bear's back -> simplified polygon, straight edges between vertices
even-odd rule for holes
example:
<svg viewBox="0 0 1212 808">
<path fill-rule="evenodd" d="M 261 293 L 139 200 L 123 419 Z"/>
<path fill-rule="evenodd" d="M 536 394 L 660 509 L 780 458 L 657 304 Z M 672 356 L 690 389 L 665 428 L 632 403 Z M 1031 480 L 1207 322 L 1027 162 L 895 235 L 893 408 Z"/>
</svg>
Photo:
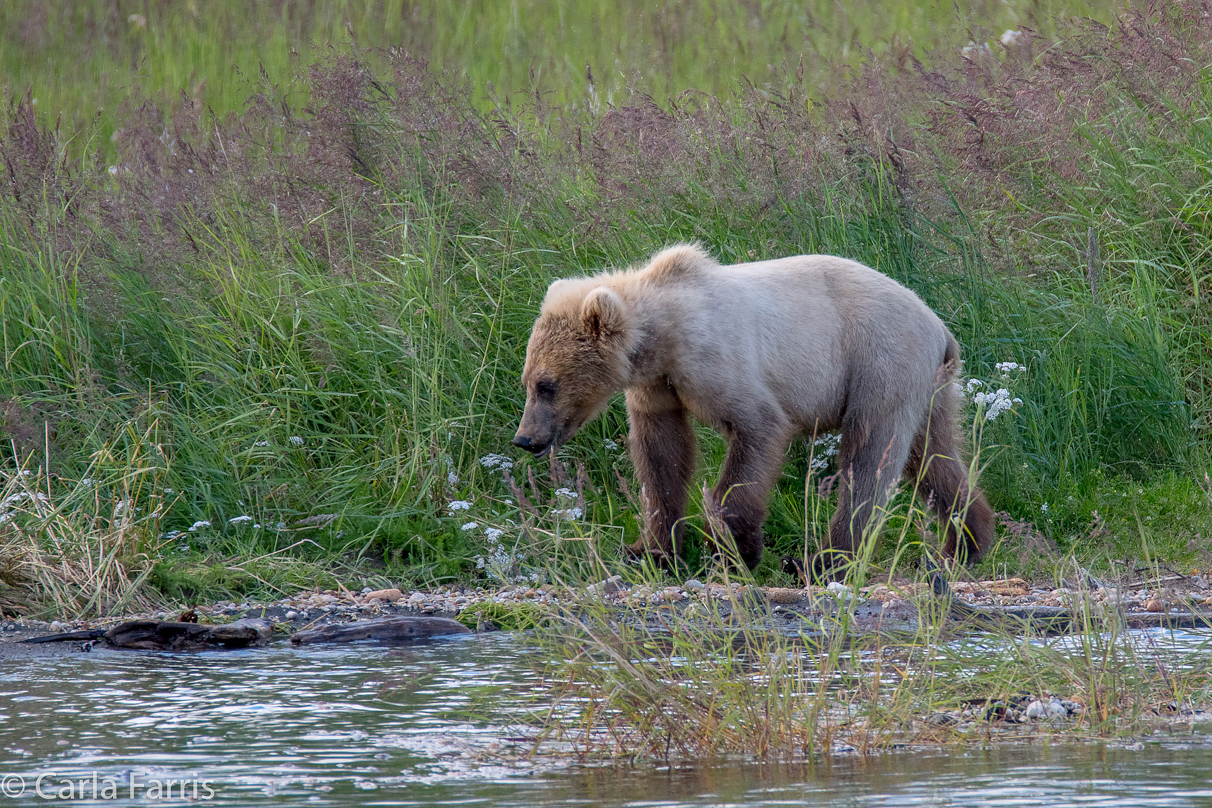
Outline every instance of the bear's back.
<svg viewBox="0 0 1212 808">
<path fill-rule="evenodd" d="M 682 383 L 696 389 L 699 398 L 710 396 L 769 396 L 792 420 L 807 423 L 839 411 L 849 394 L 847 387 L 862 378 L 885 395 L 928 395 L 928 390 L 909 390 L 904 386 L 908 379 L 933 379 L 947 349 L 948 329 L 913 291 L 873 269 L 848 259 L 824 255 L 810 255 L 732 265 L 706 263 L 649 279 L 651 292 L 679 323 Z"/>
</svg>

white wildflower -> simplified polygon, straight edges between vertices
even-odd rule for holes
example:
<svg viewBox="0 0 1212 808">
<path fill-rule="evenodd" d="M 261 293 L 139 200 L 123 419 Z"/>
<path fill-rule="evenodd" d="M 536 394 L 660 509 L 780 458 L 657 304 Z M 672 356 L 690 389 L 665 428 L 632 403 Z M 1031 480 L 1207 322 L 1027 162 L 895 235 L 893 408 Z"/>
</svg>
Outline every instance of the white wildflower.
<svg viewBox="0 0 1212 808">
<path fill-rule="evenodd" d="M 447 481 L 449 485 L 454 486 L 458 484 L 459 478 L 453 470 L 448 472 Z"/>
<path fill-rule="evenodd" d="M 173 530 L 164 534 L 164 538 L 171 540 L 183 535 L 185 534 L 181 531 L 177 530 Z"/>
<path fill-rule="evenodd" d="M 471 509 L 472 501 L 457 500 L 455 501 L 451 501 L 448 505 L 448 511 L 452 514 L 457 511 L 465 511 Z"/>
<path fill-rule="evenodd" d="M 565 509 L 553 509 L 550 513 L 558 519 L 576 520 L 581 518 L 583 514 L 582 508 L 576 507 L 572 507 Z"/>
<path fill-rule="evenodd" d="M 6 509 L 11 507 L 13 504 L 18 502 L 27 498 L 27 494 L 23 492 L 16 492 L 0 502 L 0 508 Z"/>
<path fill-rule="evenodd" d="M 229 524 L 237 525 L 253 521 L 253 517 L 246 515 L 241 515 L 236 517 L 229 519 Z"/>
<path fill-rule="evenodd" d="M 576 499 L 576 493 L 565 487 L 556 490 L 554 493 L 557 498 L 564 499 Z"/>
<path fill-rule="evenodd" d="M 619 444 L 611 439 L 606 439 L 602 442 L 605 448 L 611 451 L 615 451 L 619 449 Z"/>
<path fill-rule="evenodd" d="M 94 480 L 90 478 L 83 478 L 79 481 L 82 486 L 89 487 L 94 484 Z"/>
<path fill-rule="evenodd" d="M 972 59 L 991 55 L 991 51 L 986 43 L 977 44 L 969 40 L 969 43 L 961 49 L 961 53 L 965 58 Z"/>
<path fill-rule="evenodd" d="M 504 533 L 503 529 L 491 527 L 487 527 L 484 531 L 486 537 L 489 543 L 493 543 L 494 544 L 499 542 Z"/>
<path fill-rule="evenodd" d="M 264 440 L 254 442 L 253 447 L 269 447 L 270 445 L 269 441 Z"/>
<path fill-rule="evenodd" d="M 976 378 L 972 378 L 967 381 L 965 385 L 965 389 L 968 395 L 970 395 L 977 389 L 984 386 L 984 382 Z"/>
<path fill-rule="evenodd" d="M 1001 36 L 1000 40 L 1003 45 L 1007 47 L 1016 46 L 1022 44 L 1025 40 L 1025 36 L 1022 30 L 1007 29 Z"/>
<path fill-rule="evenodd" d="M 822 447 L 821 454 L 825 457 L 832 457 L 838 454 L 842 435 L 839 433 L 826 433 L 815 438 L 813 443 L 814 447 Z"/>
<path fill-rule="evenodd" d="M 512 459 L 507 456 L 502 454 L 491 453 L 479 459 L 480 464 L 487 469 L 494 469 L 498 468 L 504 471 L 512 469 L 514 465 Z"/>
<path fill-rule="evenodd" d="M 1022 402 L 1021 398 L 1011 398 L 1009 392 L 1006 388 L 1000 388 L 996 391 L 991 393 L 979 392 L 973 396 L 973 402 L 980 406 L 985 407 L 985 413 L 984 417 L 986 421 L 992 421 L 1003 412 Z"/>
<path fill-rule="evenodd" d="M 461 526 L 461 531 L 468 531 L 476 529 L 478 526 L 477 522 L 472 521 L 465 523 Z"/>
<path fill-rule="evenodd" d="M 116 165 L 112 165 L 108 167 L 108 173 L 112 176 L 116 176 L 119 170 Z"/>
<path fill-rule="evenodd" d="M 304 446 L 304 439 L 298 435 L 289 437 L 289 442 L 296 446 Z"/>
<path fill-rule="evenodd" d="M 201 529 L 206 528 L 211 526 L 211 522 L 207 520 L 198 520 L 189 528 L 189 532 L 196 532 Z"/>
<path fill-rule="evenodd" d="M 1049 506 L 1048 502 L 1045 501 L 1041 506 L 1041 511 L 1045 513 L 1049 512 Z"/>
</svg>

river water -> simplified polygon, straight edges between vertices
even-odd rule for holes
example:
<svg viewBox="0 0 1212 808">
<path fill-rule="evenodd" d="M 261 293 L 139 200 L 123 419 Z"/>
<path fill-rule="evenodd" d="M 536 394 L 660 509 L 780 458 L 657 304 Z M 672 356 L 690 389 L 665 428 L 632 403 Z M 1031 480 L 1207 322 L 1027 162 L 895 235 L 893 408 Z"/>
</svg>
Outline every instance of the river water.
<svg viewBox="0 0 1212 808">
<path fill-rule="evenodd" d="M 589 768 L 550 758 L 527 759 L 520 753 L 527 748 L 512 720 L 542 690 L 528 654 L 539 653 L 511 634 L 463 637 L 405 648 L 363 646 L 297 650 L 289 647 L 194 654 L 149 654 L 104 650 L 0 659 L 0 807 L 54 803 L 105 805 L 174 804 L 352 806 L 389 805 L 444 806 L 1189 806 L 1212 805 L 1212 735 L 1180 735 L 1128 745 L 1035 743 L 926 753 L 892 753 L 869 759 L 833 757 L 809 766 L 726 765 L 669 769 Z"/>
</svg>

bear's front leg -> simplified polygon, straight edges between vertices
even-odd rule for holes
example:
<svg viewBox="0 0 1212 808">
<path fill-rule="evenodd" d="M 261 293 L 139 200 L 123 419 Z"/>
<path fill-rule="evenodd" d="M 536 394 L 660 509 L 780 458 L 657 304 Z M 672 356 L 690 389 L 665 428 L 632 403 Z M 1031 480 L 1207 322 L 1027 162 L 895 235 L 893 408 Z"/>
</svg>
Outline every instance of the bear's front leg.
<svg viewBox="0 0 1212 808">
<path fill-rule="evenodd" d="M 763 549 L 762 526 L 766 518 L 769 496 L 785 461 L 785 453 L 789 440 L 784 431 L 766 428 L 734 432 L 728 436 L 730 443 L 721 476 L 704 505 L 715 556 L 728 557 L 727 547 L 720 547 L 726 537 L 719 535 L 722 522 L 735 544 L 735 554 L 751 570 L 760 562 Z"/>
<path fill-rule="evenodd" d="M 695 459 L 695 441 L 688 414 L 675 392 L 666 381 L 662 380 L 654 385 L 626 390 L 626 399 L 630 429 L 629 450 L 639 483 L 644 525 L 642 539 L 627 549 L 635 556 L 650 555 L 660 564 L 671 569 L 675 565 L 681 545 L 682 522 L 687 500 L 689 480 L 693 472 Z"/>
</svg>

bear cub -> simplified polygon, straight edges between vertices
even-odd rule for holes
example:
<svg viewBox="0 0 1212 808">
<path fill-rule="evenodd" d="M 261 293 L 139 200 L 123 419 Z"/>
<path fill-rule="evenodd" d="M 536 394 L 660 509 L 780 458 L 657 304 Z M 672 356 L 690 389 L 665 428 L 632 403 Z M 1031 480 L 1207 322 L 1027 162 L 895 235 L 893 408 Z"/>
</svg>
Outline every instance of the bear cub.
<svg viewBox="0 0 1212 808">
<path fill-rule="evenodd" d="M 877 271 L 845 258 L 813 255 L 722 266 L 696 245 L 677 245 L 658 253 L 642 268 L 554 281 L 549 287 L 528 343 L 523 377 L 527 403 L 513 444 L 540 457 L 571 438 L 580 426 L 601 413 L 613 393 L 624 390 L 630 430 L 628 445 L 640 486 L 645 530 L 630 552 L 649 555 L 671 568 L 678 557 L 689 484 L 695 466 L 695 442 L 690 415 L 720 431 L 729 445 L 721 476 L 708 497 L 708 529 L 716 551 L 734 552 L 751 569 L 759 563 L 769 496 L 794 438 L 842 430 L 836 485 L 839 496 L 825 551 L 813 565 L 826 574 L 835 560 L 855 552 L 869 523 L 901 480 L 928 499 L 945 530 L 944 554 L 973 563 L 990 547 L 994 533 L 994 515 L 982 492 L 973 485 L 959 451 L 954 416 L 959 399 L 951 385 L 959 364 L 959 346 L 941 319 L 910 290 Z M 730 536 L 735 549 L 721 545 Z"/>
</svg>

